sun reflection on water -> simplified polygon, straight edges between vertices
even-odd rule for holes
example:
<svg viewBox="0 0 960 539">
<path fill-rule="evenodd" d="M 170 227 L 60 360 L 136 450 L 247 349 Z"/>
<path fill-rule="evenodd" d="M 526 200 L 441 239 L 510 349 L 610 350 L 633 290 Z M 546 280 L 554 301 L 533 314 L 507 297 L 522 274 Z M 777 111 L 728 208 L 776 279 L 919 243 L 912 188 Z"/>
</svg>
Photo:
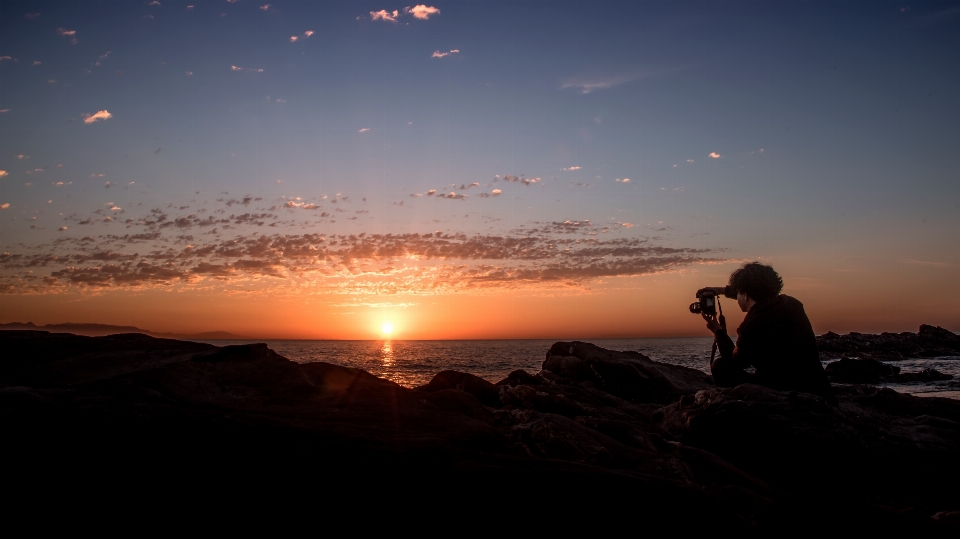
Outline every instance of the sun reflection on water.
<svg viewBox="0 0 960 539">
<path fill-rule="evenodd" d="M 381 360 L 384 366 L 391 366 L 394 362 L 394 356 L 393 347 L 391 341 L 387 340 L 383 342 L 380 351 Z"/>
</svg>

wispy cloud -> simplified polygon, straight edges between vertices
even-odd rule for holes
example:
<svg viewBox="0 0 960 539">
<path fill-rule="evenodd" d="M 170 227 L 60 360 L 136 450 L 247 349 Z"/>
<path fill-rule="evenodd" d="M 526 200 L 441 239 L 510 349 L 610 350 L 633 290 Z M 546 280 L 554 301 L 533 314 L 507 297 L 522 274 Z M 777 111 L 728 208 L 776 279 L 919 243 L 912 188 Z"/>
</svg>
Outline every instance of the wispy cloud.
<svg viewBox="0 0 960 539">
<path fill-rule="evenodd" d="M 258 73 L 263 73 L 265 69 L 259 68 L 246 68 L 234 65 L 230 66 L 231 71 L 239 72 Z"/>
<path fill-rule="evenodd" d="M 404 8 L 404 12 L 413 15 L 416 19 L 427 20 L 433 15 L 440 14 L 440 10 L 438 8 L 421 4 L 413 7 L 408 7 Z"/>
<path fill-rule="evenodd" d="M 714 159 L 718 159 L 722 158 L 721 154 L 720 154 L 716 152 L 712 152 L 708 154 L 709 157 Z"/>
<path fill-rule="evenodd" d="M 396 10 L 389 12 L 385 10 L 375 11 L 370 11 L 371 20 L 375 21 L 380 20 L 391 22 L 396 22 L 399 15 L 399 12 Z"/>
<path fill-rule="evenodd" d="M 4 170 L 0 170 L 0 177 L 4 177 L 9 175 L 9 173 L 8 172 Z"/>
<path fill-rule="evenodd" d="M 527 185 L 534 184 L 542 181 L 540 177 L 534 178 L 526 178 L 522 175 L 518 176 L 510 175 L 504 175 L 502 179 L 507 182 L 511 182 L 520 183 L 526 186 Z"/>
<path fill-rule="evenodd" d="M 369 128 L 363 127 L 365 128 L 362 128 L 357 132 L 362 133 L 372 130 Z"/>
<path fill-rule="evenodd" d="M 616 182 L 623 183 L 629 183 L 631 182 L 630 178 L 615 178 Z"/>
<path fill-rule="evenodd" d="M 83 115 L 85 124 L 90 124 L 101 120 L 105 120 L 109 119 L 113 117 L 111 113 L 106 110 L 101 110 L 93 114 L 85 113 Z"/>
<path fill-rule="evenodd" d="M 270 4 L 265 4 L 263 5 L 262 5 L 258 8 L 262 11 L 268 11 L 270 10 L 272 5 Z"/>
<path fill-rule="evenodd" d="M 0 210 L 4 210 L 9 208 L 11 204 L 7 203 L 2 203 L 4 204 L 0 204 Z"/>
<path fill-rule="evenodd" d="M 562 82 L 561 89 L 573 88 L 584 94 L 588 94 L 598 90 L 608 89 L 619 85 L 637 80 L 644 76 L 640 73 L 626 74 L 604 76 L 588 77 L 572 77 Z"/>
<path fill-rule="evenodd" d="M 570 166 L 572 167 L 567 167 L 560 170 L 567 171 L 574 171 L 581 170 L 582 167 L 578 166 Z"/>
<path fill-rule="evenodd" d="M 294 35 L 295 36 L 290 36 L 289 41 L 292 43 L 298 41 L 299 37 Z"/>
<path fill-rule="evenodd" d="M 305 36 L 309 38 L 311 36 L 315 33 L 314 31 L 310 30 L 306 30 L 304 33 Z"/>
<path fill-rule="evenodd" d="M 61 36 L 70 38 L 70 44 L 74 45 L 78 44 L 78 40 L 76 38 L 76 30 L 69 30 L 61 27 L 57 29 L 57 33 Z"/>
<path fill-rule="evenodd" d="M 438 50 L 434 51 L 431 56 L 433 58 L 442 58 L 448 56 L 452 54 L 458 54 L 460 51 L 457 49 L 453 49 L 446 52 L 442 52 Z"/>
</svg>

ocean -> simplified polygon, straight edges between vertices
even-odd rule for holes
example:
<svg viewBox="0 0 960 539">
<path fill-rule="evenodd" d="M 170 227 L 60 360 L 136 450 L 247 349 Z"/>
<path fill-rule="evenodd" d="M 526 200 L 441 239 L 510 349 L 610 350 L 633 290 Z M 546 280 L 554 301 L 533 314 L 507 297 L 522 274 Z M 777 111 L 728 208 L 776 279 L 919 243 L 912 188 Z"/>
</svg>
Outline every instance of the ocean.
<svg viewBox="0 0 960 539">
<path fill-rule="evenodd" d="M 249 340 L 213 340 L 204 342 L 218 346 L 263 342 L 280 355 L 298 363 L 323 362 L 361 369 L 404 386 L 413 387 L 428 383 L 437 372 L 449 369 L 473 374 L 495 383 L 519 368 L 534 374 L 539 371 L 547 351 L 555 340 Z M 607 349 L 637 351 L 656 361 L 689 367 L 709 373 L 709 361 L 712 337 L 692 337 L 688 338 L 596 339 L 588 341 Z M 955 376 L 954 380 L 928 383 L 900 384 L 885 384 L 898 391 L 923 396 L 939 396 L 960 399 L 960 356 L 928 359 L 913 359 L 894 363 L 905 373 L 931 368 Z"/>
</svg>

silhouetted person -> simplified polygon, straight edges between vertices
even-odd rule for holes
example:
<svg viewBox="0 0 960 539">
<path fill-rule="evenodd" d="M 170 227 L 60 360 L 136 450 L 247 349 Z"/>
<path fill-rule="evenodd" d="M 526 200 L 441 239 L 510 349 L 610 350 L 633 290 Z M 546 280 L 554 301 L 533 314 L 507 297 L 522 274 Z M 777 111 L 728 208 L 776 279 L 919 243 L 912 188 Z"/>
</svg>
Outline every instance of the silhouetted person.
<svg viewBox="0 0 960 539">
<path fill-rule="evenodd" d="M 717 386 L 730 387 L 744 383 L 753 383 L 784 391 L 797 391 L 820 395 L 832 403 L 836 402 L 820 361 L 815 334 L 801 302 L 792 297 L 780 293 L 783 286 L 783 280 L 772 267 L 755 262 L 745 264 L 730 275 L 728 294 L 735 291 L 738 305 L 746 315 L 737 331 L 737 343 L 733 342 L 715 315 L 703 314 L 707 327 L 714 333 L 720 355 L 711 362 L 711 370 Z M 704 289 L 724 295 L 725 287 Z M 755 367 L 755 374 L 744 371 L 751 366 Z"/>
</svg>

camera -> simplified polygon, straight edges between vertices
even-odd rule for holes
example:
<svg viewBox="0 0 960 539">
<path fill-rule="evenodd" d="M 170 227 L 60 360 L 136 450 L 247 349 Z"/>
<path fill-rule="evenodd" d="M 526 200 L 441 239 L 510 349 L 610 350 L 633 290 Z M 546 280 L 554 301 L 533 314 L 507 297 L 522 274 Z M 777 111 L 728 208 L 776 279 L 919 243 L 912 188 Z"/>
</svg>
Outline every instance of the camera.
<svg viewBox="0 0 960 539">
<path fill-rule="evenodd" d="M 714 289 L 705 288 L 698 291 L 696 295 L 698 301 L 689 305 L 690 313 L 697 314 L 717 315 L 718 292 Z M 723 296 L 728 298 L 737 299 L 737 290 L 730 286 L 725 286 L 723 292 Z"/>
<path fill-rule="evenodd" d="M 717 296 L 715 292 L 711 291 L 698 292 L 697 297 L 698 301 L 689 305 L 690 313 L 697 314 L 703 313 L 709 315 L 716 315 Z"/>
</svg>

